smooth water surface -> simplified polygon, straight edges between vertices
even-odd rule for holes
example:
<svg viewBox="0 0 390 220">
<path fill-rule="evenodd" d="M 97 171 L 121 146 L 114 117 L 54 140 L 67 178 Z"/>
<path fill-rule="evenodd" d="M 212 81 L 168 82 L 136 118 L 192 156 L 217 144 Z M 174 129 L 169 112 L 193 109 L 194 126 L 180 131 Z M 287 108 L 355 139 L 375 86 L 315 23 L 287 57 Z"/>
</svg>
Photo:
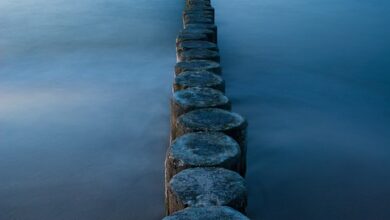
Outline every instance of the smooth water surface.
<svg viewBox="0 0 390 220">
<path fill-rule="evenodd" d="M 248 117 L 249 123 L 249 145 L 248 154 L 249 216 L 253 219 L 283 220 L 287 219 L 302 220 L 390 220 L 390 62 L 390 2 L 383 0 L 366 1 L 354 0 L 299 0 L 295 1 L 279 0 L 219 0 L 214 2 L 219 28 L 221 55 L 227 87 L 227 94 L 232 100 L 234 110 Z"/>
<path fill-rule="evenodd" d="M 169 98 L 175 59 L 175 36 L 180 27 L 180 15 L 183 5 L 181 1 L 152 0 L 16 0 L 2 0 L 0 4 L 0 214 L 0 220 L 79 220 L 162 219 L 164 206 L 163 177 L 163 161 L 169 133 Z"/>
</svg>

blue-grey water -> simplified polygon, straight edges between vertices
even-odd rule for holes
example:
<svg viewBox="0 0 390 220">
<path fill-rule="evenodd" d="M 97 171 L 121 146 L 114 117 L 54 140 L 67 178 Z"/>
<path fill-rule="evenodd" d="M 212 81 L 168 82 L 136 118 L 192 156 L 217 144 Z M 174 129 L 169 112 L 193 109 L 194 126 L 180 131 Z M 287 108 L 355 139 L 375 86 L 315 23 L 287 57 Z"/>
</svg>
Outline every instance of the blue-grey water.
<svg viewBox="0 0 390 220">
<path fill-rule="evenodd" d="M 180 27 L 180 16 L 184 1 L 150 0 L 17 0 L 2 0 L 0 7 L 0 220 L 54 220 L 160 219 L 163 214 L 163 159 L 169 131 L 169 100 L 173 66 L 175 62 L 174 39 Z M 339 220 L 390 220 L 390 75 L 390 32 L 388 27 L 390 2 L 385 0 L 362 1 L 358 0 L 257 0 L 215 0 L 220 37 L 219 42 L 227 87 L 227 93 L 233 103 L 234 109 L 249 119 L 249 167 L 247 176 L 249 191 L 248 215 L 253 219 Z"/>
</svg>

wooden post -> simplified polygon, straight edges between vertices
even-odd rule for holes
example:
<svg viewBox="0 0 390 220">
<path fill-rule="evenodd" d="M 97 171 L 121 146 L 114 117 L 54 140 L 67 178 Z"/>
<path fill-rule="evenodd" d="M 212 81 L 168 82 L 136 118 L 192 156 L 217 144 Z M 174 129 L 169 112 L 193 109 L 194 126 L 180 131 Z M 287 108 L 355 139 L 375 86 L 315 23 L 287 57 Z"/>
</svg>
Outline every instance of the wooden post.
<svg viewBox="0 0 390 220">
<path fill-rule="evenodd" d="M 182 136 L 173 141 L 167 152 L 165 163 L 165 194 L 168 195 L 168 184 L 172 177 L 185 169 L 199 167 L 221 167 L 238 172 L 239 167 L 239 163 L 241 156 L 240 147 L 236 141 L 230 137 L 222 133 L 214 132 L 198 132 L 196 133 L 190 133 Z M 166 197 L 166 203 L 168 203 L 168 197 Z"/>
<path fill-rule="evenodd" d="M 198 88 L 194 87 L 196 88 L 191 88 L 183 90 L 180 90 L 174 93 L 171 102 L 171 127 L 173 128 L 175 127 L 177 118 L 181 115 L 196 109 L 209 108 L 219 108 L 229 110 L 231 109 L 231 104 L 228 98 L 220 91 L 209 88 Z M 172 138 L 174 136 L 173 132 L 172 134 Z M 172 132 L 175 131 L 172 128 Z"/>
<path fill-rule="evenodd" d="M 225 134 L 218 132 L 198 132 L 194 133 L 188 133 L 174 140 L 168 150 L 165 164 L 166 172 L 166 181 L 168 182 L 176 174 L 185 169 L 199 167 L 220 167 L 235 171 L 238 171 L 238 165 L 241 154 L 239 144 L 233 139 Z"/>
<path fill-rule="evenodd" d="M 203 34 L 207 36 L 207 40 L 214 43 L 217 43 L 217 32 L 216 34 L 213 30 L 202 28 L 197 28 L 191 27 L 193 28 L 187 28 L 181 31 L 182 34 Z"/>
<path fill-rule="evenodd" d="M 172 177 L 168 185 L 168 193 L 167 214 L 169 215 L 175 212 L 183 209 L 187 207 L 212 206 L 229 206 L 241 212 L 245 212 L 247 201 L 246 181 L 237 173 L 223 168 L 190 168 L 183 171 Z"/>
<path fill-rule="evenodd" d="M 187 5 L 184 10 L 185 13 L 199 13 L 212 14 L 214 17 L 215 13 L 215 9 L 211 6 L 207 7 L 208 6 L 191 5 Z"/>
<path fill-rule="evenodd" d="M 196 16 L 183 16 L 183 25 L 186 26 L 188 24 L 214 24 L 214 19 L 211 18 L 213 17 Z"/>
<path fill-rule="evenodd" d="M 209 71 L 214 73 L 219 74 L 222 72 L 222 69 L 220 64 L 214 61 L 204 60 L 195 60 L 191 61 L 186 61 L 178 62 L 175 66 L 175 74 L 177 75 L 183 72 L 188 71 Z"/>
<path fill-rule="evenodd" d="M 211 6 L 211 1 L 209 0 L 186 0 L 186 5 L 197 5 L 201 4 L 202 5 Z"/>
<path fill-rule="evenodd" d="M 210 108 L 219 108 L 229 110 L 231 109 L 231 104 L 228 98 L 221 92 L 217 90 L 209 88 L 203 88 L 193 87 L 195 88 L 190 88 L 183 90 L 176 91 L 173 95 L 171 102 L 172 106 L 172 115 L 176 118 L 186 113 L 197 109 Z"/>
<path fill-rule="evenodd" d="M 214 108 L 208 108 L 206 109 L 200 109 L 189 112 L 178 117 L 175 124 L 173 126 L 172 136 L 172 140 L 178 137 L 187 133 L 197 132 L 201 131 L 216 132 L 222 132 L 228 135 L 234 139 L 239 143 L 241 150 L 240 173 L 243 176 L 245 176 L 246 170 L 246 135 L 247 121 L 243 117 L 238 114 L 230 112 L 225 110 Z"/>
<path fill-rule="evenodd" d="M 182 17 L 183 21 L 183 25 L 193 23 L 192 21 L 200 19 L 200 20 L 207 19 L 211 21 L 210 24 L 214 24 L 215 22 L 215 18 L 213 14 L 202 13 L 202 12 L 200 13 L 183 13 Z M 200 22 L 203 23 L 205 22 Z"/>
<path fill-rule="evenodd" d="M 193 207 L 184 209 L 162 219 L 165 220 L 249 220 L 249 218 L 248 218 L 241 213 L 229 207 L 225 206 L 211 206 L 207 207 Z"/>
<path fill-rule="evenodd" d="M 217 62 L 220 62 L 220 57 L 219 52 L 208 49 L 201 48 L 197 48 L 197 49 L 184 50 L 179 53 L 178 52 L 177 58 L 178 62 L 183 61 L 202 60 L 209 60 Z"/>
<path fill-rule="evenodd" d="M 208 71 L 186 71 L 188 72 L 183 72 L 175 77 L 173 85 L 173 91 L 175 92 L 179 90 L 196 87 L 203 88 L 210 88 L 218 90 L 222 92 L 225 92 L 225 81 L 220 76 Z"/>
<path fill-rule="evenodd" d="M 178 43 L 178 45 L 176 47 L 177 53 L 179 53 L 187 50 L 196 49 L 206 49 L 214 51 L 219 51 L 218 46 L 214 43 L 207 41 L 183 41 L 185 42 Z"/>
<path fill-rule="evenodd" d="M 183 16 L 190 15 L 194 15 L 206 17 L 213 17 L 214 19 L 215 15 L 213 11 L 201 10 L 191 10 L 187 9 L 185 10 L 184 10 L 182 14 Z"/>
<path fill-rule="evenodd" d="M 203 33 L 189 32 L 180 32 L 176 39 L 176 45 L 180 44 L 181 42 L 190 41 L 205 41 L 209 40 L 208 36 L 207 35 Z"/>
<path fill-rule="evenodd" d="M 187 24 L 183 27 L 186 29 L 207 29 L 211 30 L 215 33 L 217 33 L 217 26 L 213 24 Z"/>
</svg>

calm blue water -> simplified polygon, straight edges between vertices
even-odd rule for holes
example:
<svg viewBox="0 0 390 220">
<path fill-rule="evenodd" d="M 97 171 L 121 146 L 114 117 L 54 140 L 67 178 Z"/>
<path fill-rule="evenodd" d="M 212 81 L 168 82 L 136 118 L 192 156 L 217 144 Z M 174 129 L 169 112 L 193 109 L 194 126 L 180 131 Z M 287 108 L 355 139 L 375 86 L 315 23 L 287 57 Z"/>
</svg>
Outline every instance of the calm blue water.
<svg viewBox="0 0 390 220">
<path fill-rule="evenodd" d="M 336 220 L 390 220 L 390 56 L 389 1 L 381 0 L 368 1 L 352 0 L 299 0 L 295 1 L 279 0 L 246 0 L 224 1 L 220 0 L 215 2 L 220 30 L 220 46 L 228 92 L 235 110 L 247 116 L 250 122 L 248 179 L 250 195 L 249 214 L 253 219 Z"/>
<path fill-rule="evenodd" d="M 174 38 L 181 25 L 180 16 L 184 1 L 148 0 L 24 0 L 14 1 L 0 0 L 0 220 L 4 220 L 135 219 L 160 219 L 163 214 L 163 160 L 169 132 L 169 98 L 175 60 Z M 390 32 L 388 28 L 390 2 L 383 0 L 366 1 L 354 0 L 298 0 L 293 2 L 284 0 L 215 0 L 220 36 L 220 46 L 228 96 L 232 99 L 234 109 L 248 118 L 250 123 L 248 184 L 250 193 L 248 214 L 252 219 L 343 220 L 385 220 L 390 219 L 390 115 Z"/>
<path fill-rule="evenodd" d="M 32 0 L 8 1 L 0 1 L 0 216 L 0 220 L 55 220 L 160 219 L 163 213 L 163 161 L 169 133 L 169 97 L 175 59 L 175 36 L 180 27 L 181 1 L 151 0 Z"/>
</svg>

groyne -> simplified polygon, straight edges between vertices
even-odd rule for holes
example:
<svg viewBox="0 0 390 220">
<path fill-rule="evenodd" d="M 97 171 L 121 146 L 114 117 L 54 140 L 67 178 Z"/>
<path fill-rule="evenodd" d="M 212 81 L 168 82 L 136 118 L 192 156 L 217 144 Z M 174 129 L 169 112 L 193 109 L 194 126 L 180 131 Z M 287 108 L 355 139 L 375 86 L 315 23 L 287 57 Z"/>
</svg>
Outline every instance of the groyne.
<svg viewBox="0 0 390 220">
<path fill-rule="evenodd" d="M 218 45 L 218 29 L 215 23 L 215 10 L 211 4 L 210 0 L 186 0 L 183 15 L 183 28 L 179 33 L 176 40 L 177 62 L 174 71 L 173 93 L 171 100 L 171 130 L 170 145 L 167 150 L 165 165 L 165 198 L 166 216 L 163 220 L 204 220 L 223 219 L 246 220 L 245 211 L 247 204 L 247 192 L 245 180 L 246 166 L 246 139 L 247 121 L 240 115 L 231 111 L 232 105 L 229 99 L 225 94 L 225 82 L 222 76 L 222 70 Z"/>
</svg>

